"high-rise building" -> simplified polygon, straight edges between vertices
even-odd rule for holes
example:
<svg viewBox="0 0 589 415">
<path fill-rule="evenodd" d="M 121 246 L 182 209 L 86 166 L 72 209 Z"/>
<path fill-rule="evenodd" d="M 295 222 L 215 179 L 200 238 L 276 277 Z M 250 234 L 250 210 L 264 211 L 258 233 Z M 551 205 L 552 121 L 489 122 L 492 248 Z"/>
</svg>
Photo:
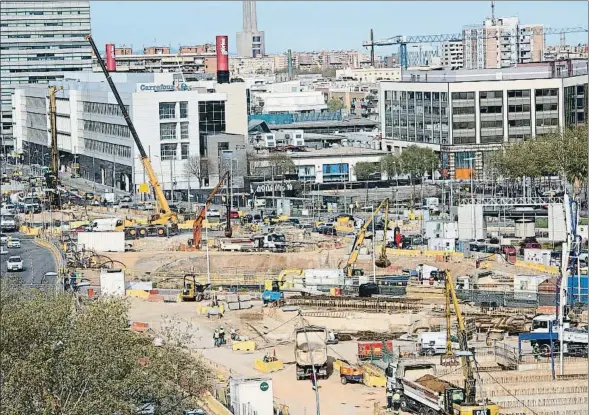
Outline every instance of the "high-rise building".
<svg viewBox="0 0 589 415">
<path fill-rule="evenodd" d="M 486 19 L 483 25 L 471 26 L 463 28 L 464 69 L 480 69 L 503 68 L 523 63 L 541 62 L 543 58 L 544 46 L 543 25 L 520 25 L 517 16 L 508 18 Z"/>
<path fill-rule="evenodd" d="M 70 72 L 91 70 L 92 60 L 90 44 L 83 37 L 90 32 L 90 0 L 72 1 L 22 1 L 2 0 L 0 11 L 0 25 L 1 29 L 0 42 L 2 51 L 0 55 L 1 101 L 1 124 L 2 152 L 11 151 L 14 147 L 14 136 L 12 126 L 12 105 L 11 98 L 18 84 L 48 83 L 66 77 Z"/>
<path fill-rule="evenodd" d="M 256 0 L 243 0 L 243 28 L 242 32 L 237 33 L 237 54 L 241 57 L 256 57 L 265 55 L 265 43 L 264 32 L 258 30 L 257 23 Z"/>
<path fill-rule="evenodd" d="M 462 69 L 464 61 L 463 60 L 463 44 L 461 40 L 450 40 L 452 41 L 443 42 L 441 45 L 441 54 L 440 52 L 441 60 L 441 65 L 448 68 L 452 70 Z"/>
</svg>

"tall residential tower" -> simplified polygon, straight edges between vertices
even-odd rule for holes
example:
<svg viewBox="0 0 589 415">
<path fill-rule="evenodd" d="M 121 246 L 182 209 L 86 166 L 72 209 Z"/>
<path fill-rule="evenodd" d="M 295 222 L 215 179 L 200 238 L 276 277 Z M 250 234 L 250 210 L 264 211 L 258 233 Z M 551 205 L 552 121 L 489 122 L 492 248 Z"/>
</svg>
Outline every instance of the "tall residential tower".
<svg viewBox="0 0 589 415">
<path fill-rule="evenodd" d="M 265 40 L 263 31 L 258 31 L 257 23 L 256 2 L 255 0 L 243 0 L 243 27 L 242 32 L 237 33 L 237 54 L 241 57 L 256 57 L 265 55 Z"/>
<path fill-rule="evenodd" d="M 90 32 L 90 0 L 74 1 L 22 1 L 2 0 L 0 11 L 0 25 L 1 29 L 0 42 L 2 51 L 0 59 L 1 87 L 1 126 L 2 152 L 11 151 L 14 147 L 14 135 L 19 133 L 12 130 L 12 107 L 11 98 L 14 93 L 14 88 L 19 84 L 46 83 L 66 77 L 68 73 L 79 71 L 91 71 L 92 61 L 91 49 L 84 36 Z"/>
</svg>

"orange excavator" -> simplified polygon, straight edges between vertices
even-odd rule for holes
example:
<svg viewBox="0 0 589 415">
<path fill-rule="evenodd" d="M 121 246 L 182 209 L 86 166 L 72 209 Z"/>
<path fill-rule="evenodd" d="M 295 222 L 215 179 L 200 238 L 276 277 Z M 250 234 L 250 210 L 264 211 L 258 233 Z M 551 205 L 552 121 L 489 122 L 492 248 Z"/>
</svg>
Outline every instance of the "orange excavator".
<svg viewBox="0 0 589 415">
<path fill-rule="evenodd" d="M 225 181 L 229 182 L 229 172 L 227 171 L 221 178 L 217 184 L 212 190 L 204 205 L 195 219 L 193 225 L 193 238 L 188 241 L 188 245 L 197 249 L 201 249 L 202 237 L 202 228 L 203 222 L 206 217 L 206 213 L 215 196 L 221 188 Z M 225 232 L 225 237 L 230 238 L 232 237 L 232 231 L 230 219 L 230 212 L 229 201 L 227 204 L 227 212 Z"/>
</svg>

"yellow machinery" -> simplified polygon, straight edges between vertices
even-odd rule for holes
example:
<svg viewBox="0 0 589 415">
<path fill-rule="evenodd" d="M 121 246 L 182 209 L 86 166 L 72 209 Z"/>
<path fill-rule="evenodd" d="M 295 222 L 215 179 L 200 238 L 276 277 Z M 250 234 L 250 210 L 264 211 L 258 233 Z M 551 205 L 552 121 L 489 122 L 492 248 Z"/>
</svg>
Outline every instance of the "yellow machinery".
<svg viewBox="0 0 589 415">
<path fill-rule="evenodd" d="M 465 379 L 464 388 L 464 402 L 459 405 L 454 403 L 454 413 L 461 415 L 476 415 L 480 414 L 497 415 L 500 409 L 498 405 L 490 402 L 487 402 L 482 405 L 476 401 L 476 383 L 475 374 L 476 366 L 474 359 L 473 351 L 469 350 L 467 338 L 466 326 L 461 311 L 451 275 L 449 271 L 442 271 L 441 274 L 445 281 L 446 317 L 446 352 L 441 358 L 441 366 L 454 366 L 458 365 L 457 357 L 460 356 L 463 371 Z M 457 321 L 458 329 L 457 335 L 459 346 L 459 352 L 454 352 L 451 339 L 451 307 L 453 306 Z"/>
<path fill-rule="evenodd" d="M 57 132 L 56 93 L 64 89 L 62 87 L 49 86 L 49 115 L 51 131 L 51 170 L 45 175 L 48 188 L 51 190 L 50 195 L 50 202 L 51 206 L 58 207 L 60 204 L 60 199 L 58 191 L 58 183 L 59 161 L 58 149 Z"/>
<path fill-rule="evenodd" d="M 390 265 L 390 261 L 386 258 L 386 230 L 388 226 L 388 221 L 389 199 L 387 198 L 381 202 L 381 203 L 368 219 L 357 233 L 346 264 L 344 267 L 344 274 L 348 277 L 359 276 L 363 274 L 363 271 L 359 269 L 355 269 L 354 266 L 358 258 L 360 248 L 365 238 L 366 232 L 374 219 L 379 212 L 384 208 L 385 224 L 384 223 L 385 231 L 385 238 L 383 242 L 383 248 L 380 256 L 376 262 L 377 267 L 386 267 Z M 375 234 L 371 237 L 375 238 Z"/>
<path fill-rule="evenodd" d="M 171 211 L 162 189 L 160 185 L 148 155 L 145 150 L 140 140 L 137 132 L 132 122 L 126 107 L 123 103 L 121 98 L 107 69 L 104 61 L 90 33 L 85 38 L 90 44 L 97 60 L 103 72 L 125 120 L 139 152 L 144 169 L 148 177 L 149 182 L 154 192 L 156 200 L 156 211 L 148 220 L 148 225 L 144 228 L 138 228 L 141 234 L 143 229 L 148 234 L 156 233 L 158 236 L 173 235 L 178 233 L 178 219 L 176 213 Z"/>
<path fill-rule="evenodd" d="M 192 301 L 202 301 L 205 296 L 205 292 L 212 284 L 201 284 L 196 281 L 196 275 L 192 274 L 186 274 L 183 279 L 183 288 L 181 296 L 183 302 Z"/>
</svg>

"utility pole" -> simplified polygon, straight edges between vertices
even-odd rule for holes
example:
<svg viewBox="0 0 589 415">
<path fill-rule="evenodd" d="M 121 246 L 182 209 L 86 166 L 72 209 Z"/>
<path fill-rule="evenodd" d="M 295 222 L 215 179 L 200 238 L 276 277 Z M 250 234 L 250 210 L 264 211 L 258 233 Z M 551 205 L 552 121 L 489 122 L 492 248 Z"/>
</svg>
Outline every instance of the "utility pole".
<svg viewBox="0 0 589 415">
<path fill-rule="evenodd" d="M 59 169 L 58 162 L 59 162 L 58 151 L 57 129 L 56 98 L 56 92 L 63 90 L 63 87 L 49 86 L 49 100 L 51 135 L 51 175 L 53 176 L 48 187 L 53 191 L 50 194 L 50 201 L 51 205 L 56 206 L 59 204 L 59 195 L 57 190 Z"/>
</svg>

